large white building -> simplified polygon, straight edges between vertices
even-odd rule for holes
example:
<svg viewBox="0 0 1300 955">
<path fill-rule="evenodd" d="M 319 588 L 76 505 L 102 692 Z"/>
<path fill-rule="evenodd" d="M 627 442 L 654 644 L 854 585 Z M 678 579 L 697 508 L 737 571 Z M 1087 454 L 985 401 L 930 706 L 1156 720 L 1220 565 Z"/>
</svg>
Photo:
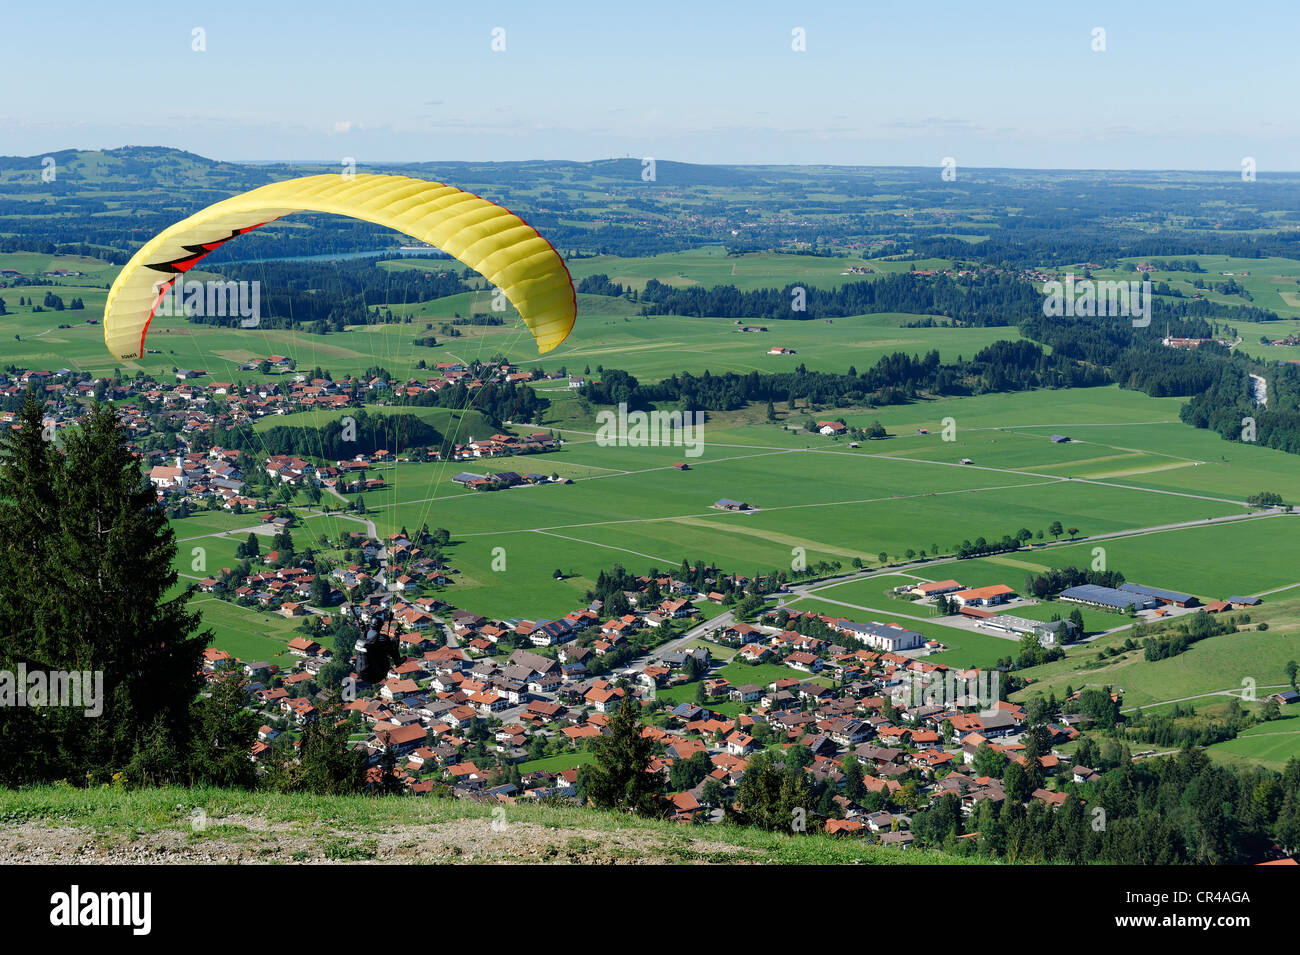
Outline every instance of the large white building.
<svg viewBox="0 0 1300 955">
<path fill-rule="evenodd" d="M 841 619 L 836 622 L 835 627 L 841 632 L 854 637 L 871 648 L 887 652 L 896 652 L 918 648 L 924 645 L 925 639 L 923 634 L 894 625 L 887 625 L 874 622 L 863 624 Z"/>
</svg>

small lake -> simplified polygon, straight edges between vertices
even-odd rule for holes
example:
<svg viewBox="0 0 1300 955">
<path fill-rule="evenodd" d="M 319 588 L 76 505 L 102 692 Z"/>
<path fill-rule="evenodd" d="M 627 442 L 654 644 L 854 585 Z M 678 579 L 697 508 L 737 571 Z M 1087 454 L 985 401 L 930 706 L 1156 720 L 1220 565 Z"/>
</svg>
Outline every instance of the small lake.
<svg viewBox="0 0 1300 955">
<path fill-rule="evenodd" d="M 352 252 L 274 257 L 259 259 L 239 259 L 210 263 L 214 266 L 234 264 L 254 264 L 274 262 L 318 262 L 343 261 L 370 258 L 421 257 L 443 259 L 454 261 L 451 257 L 436 249 L 404 249 L 393 248 Z"/>
</svg>

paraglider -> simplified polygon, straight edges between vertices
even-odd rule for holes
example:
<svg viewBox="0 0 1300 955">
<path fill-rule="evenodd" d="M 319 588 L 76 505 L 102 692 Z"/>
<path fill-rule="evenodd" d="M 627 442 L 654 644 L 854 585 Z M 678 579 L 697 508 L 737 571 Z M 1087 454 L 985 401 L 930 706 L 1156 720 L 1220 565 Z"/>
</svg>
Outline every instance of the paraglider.
<svg viewBox="0 0 1300 955">
<path fill-rule="evenodd" d="M 392 618 L 391 610 L 385 607 L 373 615 L 368 627 L 362 628 L 354 605 L 353 612 L 358 622 L 358 628 L 361 634 L 354 644 L 356 659 L 356 672 L 359 679 L 367 683 L 376 684 L 382 682 L 390 668 L 400 662 L 397 639 L 391 634 Z"/>
<path fill-rule="evenodd" d="M 483 276 L 515 306 L 543 355 L 562 343 L 573 329 L 577 299 L 567 267 L 551 244 L 518 216 L 483 198 L 448 185 L 401 176 L 366 174 L 308 176 L 270 184 L 216 203 L 164 230 L 144 245 L 119 273 L 108 294 L 104 316 L 105 343 L 116 359 L 136 359 L 145 355 L 144 340 L 155 311 L 174 282 L 210 253 L 236 237 L 284 216 L 301 211 L 330 213 L 366 220 L 401 232 L 448 253 Z"/>
</svg>

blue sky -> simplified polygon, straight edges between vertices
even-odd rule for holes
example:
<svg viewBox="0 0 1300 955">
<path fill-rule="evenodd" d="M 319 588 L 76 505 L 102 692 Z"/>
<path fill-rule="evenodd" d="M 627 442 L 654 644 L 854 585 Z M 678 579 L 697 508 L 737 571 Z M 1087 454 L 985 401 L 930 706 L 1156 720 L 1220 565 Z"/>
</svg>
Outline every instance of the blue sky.
<svg viewBox="0 0 1300 955">
<path fill-rule="evenodd" d="M 651 3 L 332 2 L 226 2 L 189 13 L 169 4 L 114 5 L 68 0 L 53 13 L 34 4 L 9 7 L 0 40 L 7 89 L 0 98 L 0 155 L 35 155 L 62 149 L 164 144 L 227 160 L 305 159 L 358 161 L 592 159 L 626 155 L 703 162 L 937 165 L 949 155 L 962 167 L 1239 169 L 1242 156 L 1255 157 L 1260 173 L 1300 170 L 1300 135 L 1295 124 L 1297 6 L 1286 3 L 1158 2 L 922 2 L 784 3 L 657 0 Z M 206 52 L 192 51 L 193 29 L 205 30 Z M 793 29 L 805 30 L 806 51 L 791 50 Z M 494 27 L 505 29 L 505 51 L 491 50 Z M 1105 52 L 1091 50 L 1096 27 L 1105 29 Z"/>
</svg>

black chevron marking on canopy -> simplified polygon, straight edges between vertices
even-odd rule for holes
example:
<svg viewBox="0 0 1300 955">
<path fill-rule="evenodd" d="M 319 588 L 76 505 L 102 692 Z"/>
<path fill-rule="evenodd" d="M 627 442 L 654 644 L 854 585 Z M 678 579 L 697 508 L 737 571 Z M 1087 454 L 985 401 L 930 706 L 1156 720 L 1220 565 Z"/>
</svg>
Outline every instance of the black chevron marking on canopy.
<svg viewBox="0 0 1300 955">
<path fill-rule="evenodd" d="M 179 256 L 166 262 L 146 264 L 147 268 L 170 274 L 180 274 L 187 270 L 179 267 L 177 263 L 184 262 L 204 256 L 229 241 L 251 230 L 251 228 L 233 230 L 229 236 L 212 242 L 198 245 L 186 245 L 181 247 L 189 254 Z"/>
</svg>

